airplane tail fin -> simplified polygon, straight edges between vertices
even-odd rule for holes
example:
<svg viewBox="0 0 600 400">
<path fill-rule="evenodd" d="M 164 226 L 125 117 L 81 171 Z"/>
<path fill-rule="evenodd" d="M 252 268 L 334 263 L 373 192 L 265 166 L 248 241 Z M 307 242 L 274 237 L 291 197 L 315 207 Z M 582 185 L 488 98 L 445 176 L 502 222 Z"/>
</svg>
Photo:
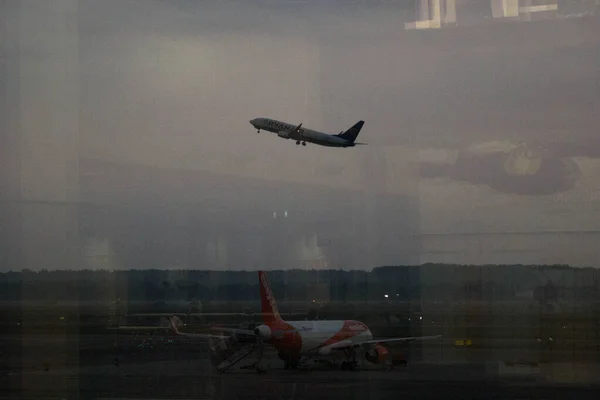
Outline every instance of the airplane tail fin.
<svg viewBox="0 0 600 400">
<path fill-rule="evenodd" d="M 365 122 L 361 120 L 351 127 L 351 128 L 340 134 L 338 136 L 349 141 L 354 142 L 356 139 L 362 128 Z"/>
<path fill-rule="evenodd" d="M 173 316 L 170 318 L 170 322 L 171 328 L 176 334 L 180 334 L 180 330 L 179 329 L 184 326 L 183 322 L 177 316 Z"/>
<path fill-rule="evenodd" d="M 267 326 L 277 321 L 281 320 L 281 318 L 277 306 L 276 302 L 270 287 L 267 275 L 265 271 L 258 271 L 259 283 L 260 287 L 261 305 L 261 312 L 263 317 L 263 321 Z"/>
</svg>

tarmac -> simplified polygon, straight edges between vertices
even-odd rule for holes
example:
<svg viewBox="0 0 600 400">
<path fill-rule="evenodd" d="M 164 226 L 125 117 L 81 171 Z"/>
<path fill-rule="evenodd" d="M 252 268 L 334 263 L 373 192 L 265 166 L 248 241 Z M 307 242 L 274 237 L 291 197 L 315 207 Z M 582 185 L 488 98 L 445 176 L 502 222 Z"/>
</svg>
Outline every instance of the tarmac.
<svg viewBox="0 0 600 400">
<path fill-rule="evenodd" d="M 0 377 L 0 398 L 79 398 L 102 399 L 148 398 L 243 399 L 383 399 L 402 398 L 437 399 L 441 398 L 524 399 L 562 399 L 572 396 L 579 399 L 597 399 L 600 392 L 600 386 L 594 385 L 600 375 L 597 366 L 551 365 L 509 365 L 496 362 L 447 362 L 420 360 L 387 372 L 378 366 L 365 367 L 357 371 L 339 371 L 321 367 L 297 370 L 284 370 L 280 361 L 272 354 L 266 354 L 267 373 L 259 374 L 254 371 L 235 368 L 225 373 L 218 373 L 209 362 L 204 346 L 190 346 L 183 343 L 172 343 L 168 350 L 139 346 L 126 352 L 121 349 L 117 358 L 100 337 L 94 337 L 104 344 L 93 351 L 91 342 L 80 342 L 81 351 L 71 357 L 67 354 L 48 363 L 41 362 L 44 357 L 35 357 L 22 349 L 18 359 L 24 362 L 5 370 Z"/>
<path fill-rule="evenodd" d="M 562 383 L 550 382 L 538 373 L 533 372 L 499 376 L 498 369 L 486 364 L 462 363 L 438 365 L 421 362 L 389 371 L 385 371 L 377 366 L 357 371 L 343 371 L 318 368 L 294 371 L 283 369 L 278 360 L 272 360 L 266 374 L 259 374 L 252 370 L 233 369 L 225 373 L 220 373 L 215 370 L 206 357 L 195 359 L 183 357 L 179 359 L 139 362 L 131 358 L 121 363 L 105 362 L 87 366 L 69 366 L 53 368 L 30 368 L 10 371 L 0 378 L 0 398 L 74 398 L 107 399 L 144 398 L 181 399 L 187 398 L 202 399 L 371 399 L 407 398 L 432 399 L 446 398 L 519 399 L 562 399 L 573 396 L 579 399 L 598 398 L 600 387 L 580 382 Z"/>
<path fill-rule="evenodd" d="M 1 398 L 95 398 L 99 399 L 134 398 L 259 399 L 377 399 L 403 398 L 436 399 L 442 398 L 528 399 L 532 398 L 563 399 L 572 396 L 579 399 L 596 399 L 600 392 L 599 387 L 579 385 L 548 385 L 533 381 L 500 381 L 487 378 L 474 367 L 441 366 L 437 367 L 422 365 L 389 372 L 376 371 L 294 371 L 275 369 L 261 375 L 250 371 L 238 371 L 222 374 L 211 371 L 207 362 L 179 361 L 163 361 L 138 364 L 131 364 L 125 367 L 103 366 L 65 370 L 26 372 L 3 379 Z"/>
</svg>

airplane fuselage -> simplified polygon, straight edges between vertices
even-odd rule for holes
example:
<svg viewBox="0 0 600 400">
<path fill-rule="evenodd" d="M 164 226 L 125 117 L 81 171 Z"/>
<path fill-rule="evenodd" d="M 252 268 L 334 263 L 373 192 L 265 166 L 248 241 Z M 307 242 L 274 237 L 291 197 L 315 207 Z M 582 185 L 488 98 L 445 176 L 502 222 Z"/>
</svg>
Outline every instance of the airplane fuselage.
<svg viewBox="0 0 600 400">
<path fill-rule="evenodd" d="M 296 130 L 297 126 L 277 120 L 266 118 L 257 118 L 250 121 L 250 122 L 258 131 L 262 130 L 276 133 L 280 138 L 295 140 L 299 143 L 302 142 L 308 142 L 329 147 L 353 147 L 356 145 L 351 141 L 338 136 L 325 133 L 301 127 Z"/>
<path fill-rule="evenodd" d="M 373 336 L 368 327 L 363 322 L 352 320 L 303 321 L 285 321 L 281 320 L 271 325 L 270 330 L 282 332 L 282 334 L 275 335 L 265 342 L 273 346 L 281 353 L 292 358 L 297 358 L 303 356 L 326 356 L 331 354 L 339 344 L 350 345 L 358 344 L 367 341 L 372 340 Z"/>
</svg>

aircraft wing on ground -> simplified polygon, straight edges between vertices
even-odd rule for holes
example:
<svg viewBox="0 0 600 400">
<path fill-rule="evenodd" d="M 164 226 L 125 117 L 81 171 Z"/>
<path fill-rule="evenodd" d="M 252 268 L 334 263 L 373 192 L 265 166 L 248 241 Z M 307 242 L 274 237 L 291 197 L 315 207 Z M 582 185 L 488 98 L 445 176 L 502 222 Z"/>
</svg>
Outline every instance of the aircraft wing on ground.
<svg viewBox="0 0 600 400">
<path fill-rule="evenodd" d="M 180 327 L 184 326 L 183 322 L 177 317 L 173 316 L 170 320 L 171 328 L 175 333 L 179 335 L 188 337 L 205 338 L 224 338 L 224 335 L 212 334 L 207 334 L 185 333 L 179 330 Z M 252 330 L 234 328 L 220 327 L 211 327 L 211 331 L 222 332 L 237 335 L 243 335 L 256 337 L 257 333 Z M 288 329 L 284 331 L 277 330 L 273 331 L 273 336 L 279 336 L 285 334 L 285 333 L 298 332 L 296 329 Z"/>
<path fill-rule="evenodd" d="M 226 337 L 227 336 L 217 335 L 206 334 L 190 333 L 186 333 L 178 331 L 175 333 L 180 336 L 195 338 L 200 339 L 225 339 Z"/>
<path fill-rule="evenodd" d="M 225 337 L 222 335 L 207 334 L 193 333 L 186 333 L 179 330 L 180 327 L 184 326 L 183 322 L 177 317 L 173 315 L 170 319 L 171 328 L 177 335 L 187 337 L 202 339 L 206 339 L 217 338 L 222 339 Z"/>
<path fill-rule="evenodd" d="M 392 342 L 402 342 L 414 340 L 429 340 L 443 337 L 440 335 L 436 335 L 434 336 L 427 336 L 413 337 L 391 338 L 374 339 L 355 344 L 354 347 L 355 347 L 367 344 L 387 343 Z"/>
<path fill-rule="evenodd" d="M 342 340 L 332 344 L 318 348 L 316 350 L 324 354 L 326 354 L 330 352 L 328 351 L 335 350 L 343 350 L 357 346 L 354 344 L 349 340 Z"/>
<path fill-rule="evenodd" d="M 257 334 L 255 331 L 242 329 L 221 327 L 213 327 L 212 330 L 217 331 L 226 332 L 241 335 L 256 336 Z M 294 329 L 288 329 L 284 330 L 273 330 L 272 333 L 273 337 L 278 337 L 283 335 L 287 333 L 295 333 L 300 331 Z"/>
<path fill-rule="evenodd" d="M 377 344 L 393 342 L 403 342 L 415 340 L 428 340 L 432 339 L 441 338 L 443 335 L 436 335 L 434 336 L 406 337 L 396 338 L 386 338 L 369 340 L 362 342 L 358 343 L 347 340 L 342 340 L 340 341 L 321 348 L 323 351 L 332 350 L 342 350 L 350 348 L 354 348 L 370 344 Z"/>
<path fill-rule="evenodd" d="M 210 328 L 215 331 L 226 332 L 228 333 L 239 334 L 254 336 L 257 334 L 254 331 L 250 330 L 232 328 L 228 328 L 222 327 L 224 328 L 215 327 Z"/>
<path fill-rule="evenodd" d="M 373 344 L 378 344 L 392 342 L 402 342 L 414 340 L 425 340 L 434 339 L 442 337 L 442 335 L 438 335 L 434 336 L 409 337 L 395 338 L 385 338 L 365 341 L 363 342 L 357 343 L 347 339 L 339 341 L 323 347 L 317 349 L 324 354 L 332 350 L 342 350 L 359 347 L 364 345 Z"/>
<path fill-rule="evenodd" d="M 106 329 L 110 330 L 137 331 L 142 331 L 146 330 L 151 331 L 165 330 L 170 329 L 169 327 L 165 326 L 156 326 L 152 325 L 146 326 L 132 325 L 129 325 L 125 326 L 107 327 Z"/>
</svg>

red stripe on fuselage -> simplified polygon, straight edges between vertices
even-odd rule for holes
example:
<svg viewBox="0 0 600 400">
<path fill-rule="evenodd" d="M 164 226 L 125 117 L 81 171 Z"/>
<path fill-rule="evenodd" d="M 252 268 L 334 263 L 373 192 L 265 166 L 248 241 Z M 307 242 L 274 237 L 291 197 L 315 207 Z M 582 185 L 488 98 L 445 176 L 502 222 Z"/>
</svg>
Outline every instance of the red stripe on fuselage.
<svg viewBox="0 0 600 400">
<path fill-rule="evenodd" d="M 367 326 L 361 322 L 352 320 L 346 320 L 343 324 L 342 328 L 333 336 L 326 340 L 319 348 L 327 346 L 333 344 L 337 342 L 351 338 L 368 330 Z"/>
</svg>

